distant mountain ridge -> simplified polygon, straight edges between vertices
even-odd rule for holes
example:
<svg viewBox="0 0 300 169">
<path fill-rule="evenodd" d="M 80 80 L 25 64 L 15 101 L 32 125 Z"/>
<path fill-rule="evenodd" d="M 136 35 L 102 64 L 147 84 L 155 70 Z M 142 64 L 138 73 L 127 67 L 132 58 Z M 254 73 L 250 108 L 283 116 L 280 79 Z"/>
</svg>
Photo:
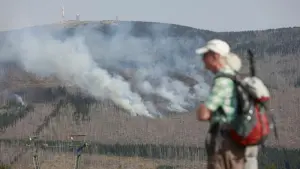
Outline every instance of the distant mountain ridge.
<svg viewBox="0 0 300 169">
<path fill-rule="evenodd" d="M 173 24 L 161 23 L 138 21 L 119 21 L 117 25 L 116 23 L 110 24 L 105 22 L 87 21 L 70 21 L 63 24 L 56 24 L 40 26 L 28 27 L 22 29 L 18 29 L 10 31 L 4 31 L 0 32 L 0 37 L 8 33 L 16 33 L 20 31 L 39 29 L 47 29 L 54 28 L 58 30 L 64 28 L 66 32 L 71 33 L 73 29 L 82 26 L 92 25 L 96 25 L 97 29 L 102 32 L 109 34 L 111 33 L 112 27 L 120 27 L 120 29 L 129 25 L 133 26 L 132 27 L 132 35 L 139 37 L 151 37 L 151 30 L 150 30 L 152 26 L 158 26 L 169 29 L 165 33 L 169 36 L 184 38 L 193 38 L 200 37 L 205 40 L 209 40 L 213 38 L 218 38 L 223 39 L 229 42 L 233 50 L 242 53 L 249 48 L 253 49 L 258 55 L 285 55 L 296 54 L 300 53 L 300 27 L 283 28 L 252 31 L 228 32 L 217 32 L 206 30 L 198 29 L 190 27 Z"/>
</svg>

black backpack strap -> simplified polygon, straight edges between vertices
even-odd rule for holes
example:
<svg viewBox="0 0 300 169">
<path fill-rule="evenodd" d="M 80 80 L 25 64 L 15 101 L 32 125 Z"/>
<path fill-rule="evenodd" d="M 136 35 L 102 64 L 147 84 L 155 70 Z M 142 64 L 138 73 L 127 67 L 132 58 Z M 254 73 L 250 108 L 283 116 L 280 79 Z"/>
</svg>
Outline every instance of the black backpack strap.
<svg viewBox="0 0 300 169">
<path fill-rule="evenodd" d="M 241 82 L 237 77 L 236 75 L 228 74 L 224 73 L 220 73 L 216 75 L 214 79 L 221 77 L 228 78 L 232 80 L 235 84 L 240 85 L 243 87 L 244 87 L 241 83 Z"/>
<path fill-rule="evenodd" d="M 221 77 L 228 78 L 232 80 L 236 85 L 240 85 L 243 87 L 245 86 L 241 85 L 241 82 L 239 81 L 236 75 L 228 74 L 224 73 L 220 73 L 218 74 L 213 78 L 215 79 Z"/>
</svg>

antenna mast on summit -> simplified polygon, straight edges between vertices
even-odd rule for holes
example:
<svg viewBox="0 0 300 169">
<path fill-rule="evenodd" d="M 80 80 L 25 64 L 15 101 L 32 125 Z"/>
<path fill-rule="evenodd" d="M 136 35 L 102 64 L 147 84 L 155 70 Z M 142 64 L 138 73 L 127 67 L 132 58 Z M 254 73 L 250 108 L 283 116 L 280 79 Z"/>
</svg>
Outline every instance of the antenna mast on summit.
<svg viewBox="0 0 300 169">
<path fill-rule="evenodd" d="M 65 13 L 63 1 L 61 1 L 61 18 L 62 16 L 61 20 L 62 24 L 65 20 Z"/>
</svg>

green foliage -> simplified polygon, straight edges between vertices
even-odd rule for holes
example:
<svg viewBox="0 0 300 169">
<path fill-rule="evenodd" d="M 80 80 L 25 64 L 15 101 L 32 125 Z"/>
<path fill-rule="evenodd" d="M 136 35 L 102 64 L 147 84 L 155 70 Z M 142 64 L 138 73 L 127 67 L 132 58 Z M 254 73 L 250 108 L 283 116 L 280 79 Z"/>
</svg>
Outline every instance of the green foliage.
<svg viewBox="0 0 300 169">
<path fill-rule="evenodd" d="M 18 120 L 20 120 L 26 116 L 31 110 L 32 112 L 33 107 L 31 106 L 27 106 L 29 107 L 19 107 L 14 109 L 17 111 L 8 111 L 11 109 L 7 109 L 6 113 L 0 114 L 0 130 L 2 130 L 10 126 L 15 124 Z"/>
<path fill-rule="evenodd" d="M 275 164 L 271 164 L 264 167 L 266 168 L 263 169 L 277 169 L 277 168 Z"/>
<path fill-rule="evenodd" d="M 176 169 L 176 167 L 168 165 L 161 165 L 156 168 L 157 169 Z"/>
<path fill-rule="evenodd" d="M 0 169 L 11 169 L 11 166 L 6 164 L 0 164 Z"/>
</svg>

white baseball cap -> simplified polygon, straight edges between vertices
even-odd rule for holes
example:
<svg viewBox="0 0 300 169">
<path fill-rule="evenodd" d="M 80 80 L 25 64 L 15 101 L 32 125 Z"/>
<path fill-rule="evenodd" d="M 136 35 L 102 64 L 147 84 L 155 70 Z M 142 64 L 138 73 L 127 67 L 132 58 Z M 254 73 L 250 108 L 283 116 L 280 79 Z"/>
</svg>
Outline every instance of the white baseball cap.
<svg viewBox="0 0 300 169">
<path fill-rule="evenodd" d="M 208 41 L 206 45 L 200 48 L 196 49 L 196 54 L 201 55 L 202 55 L 207 52 L 210 51 L 212 51 L 219 54 L 224 57 L 227 57 L 230 52 L 230 47 L 228 43 L 222 40 L 218 39 L 213 39 L 209 41 Z"/>
</svg>

